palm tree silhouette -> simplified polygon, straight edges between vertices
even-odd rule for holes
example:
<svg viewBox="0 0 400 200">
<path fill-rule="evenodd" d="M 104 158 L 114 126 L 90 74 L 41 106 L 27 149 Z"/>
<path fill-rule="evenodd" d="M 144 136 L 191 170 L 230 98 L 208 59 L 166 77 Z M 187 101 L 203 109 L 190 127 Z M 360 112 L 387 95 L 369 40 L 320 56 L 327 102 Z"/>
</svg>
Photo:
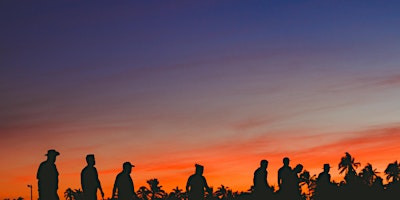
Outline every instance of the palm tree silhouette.
<svg viewBox="0 0 400 200">
<path fill-rule="evenodd" d="M 151 191 L 147 188 L 144 186 L 142 186 L 138 189 L 137 194 L 138 198 L 141 200 L 149 200 L 150 198 Z"/>
<path fill-rule="evenodd" d="M 76 189 L 74 190 L 70 188 L 68 188 L 64 193 L 64 198 L 65 196 L 66 200 L 83 200 L 83 193 L 81 189 Z"/>
<path fill-rule="evenodd" d="M 394 162 L 389 164 L 384 172 L 387 176 L 386 178 L 389 182 L 390 179 L 392 179 L 391 183 L 397 183 L 400 179 L 400 166 L 396 159 L 396 161 Z"/>
<path fill-rule="evenodd" d="M 304 170 L 300 175 L 300 186 L 306 185 L 307 187 L 308 192 L 306 195 L 305 193 L 306 199 L 311 199 L 312 197 L 312 195 L 316 187 L 316 175 L 310 176 L 310 173 L 306 170 Z"/>
<path fill-rule="evenodd" d="M 227 186 L 226 188 L 224 185 L 222 185 L 216 189 L 218 190 L 216 192 L 215 190 L 215 195 L 220 199 L 227 199 L 228 197 L 229 190 Z"/>
<path fill-rule="evenodd" d="M 207 191 L 206 189 L 205 197 L 206 195 L 206 199 L 214 199 L 214 191 L 213 193 L 214 189 L 211 185 Z"/>
<path fill-rule="evenodd" d="M 84 199 L 83 195 L 83 191 L 80 189 L 76 189 L 74 190 L 75 194 L 75 200 L 83 200 Z"/>
<path fill-rule="evenodd" d="M 151 200 L 160 199 L 164 198 L 166 195 L 165 191 L 161 189 L 163 187 L 159 185 L 159 183 L 158 179 L 154 178 L 156 179 L 151 179 L 147 181 L 150 187 L 151 196 Z"/>
<path fill-rule="evenodd" d="M 68 188 L 64 193 L 64 198 L 65 196 L 66 200 L 74 200 L 74 191 L 70 188 Z"/>
<path fill-rule="evenodd" d="M 355 159 L 347 152 L 345 152 L 345 156 L 341 158 L 341 160 L 338 166 L 339 172 L 341 174 L 344 172 L 346 172 L 345 178 L 346 182 L 350 182 L 354 180 L 357 175 L 356 171 L 354 170 L 357 168 L 361 165 L 359 162 L 355 162 Z"/>
<path fill-rule="evenodd" d="M 363 183 L 369 186 L 373 186 L 372 185 L 377 177 L 379 176 L 377 174 L 380 172 L 377 172 L 377 169 L 373 169 L 372 165 L 370 163 L 366 163 L 368 164 L 363 168 L 359 174 L 359 177 L 362 179 Z"/>
<path fill-rule="evenodd" d="M 185 194 L 182 189 L 180 189 L 177 185 L 176 189 L 175 187 L 170 194 L 170 197 L 171 195 L 174 199 L 178 199 L 180 200 L 185 199 Z"/>
<path fill-rule="evenodd" d="M 298 175 L 299 181 L 297 185 L 303 186 L 302 198 L 309 200 L 344 199 L 351 199 L 356 195 L 361 199 L 388 199 L 389 196 L 400 196 L 400 163 L 397 161 L 389 163 L 384 173 L 389 184 L 384 185 L 381 177 L 378 176 L 379 172 L 369 163 L 357 174 L 356 169 L 361 165 L 347 151 L 338 164 L 340 174 L 345 173 L 345 181 L 341 181 L 340 184 L 330 180 L 330 173 L 325 171 L 325 163 L 323 173 L 328 173 L 328 187 L 323 188 L 322 181 L 318 182 L 315 174 L 311 176 L 309 172 L 305 170 Z M 178 187 L 173 188 L 171 193 L 167 194 L 162 188 L 157 178 L 147 180 L 148 187 L 142 185 L 136 192 L 138 200 L 187 200 L 187 195 L 183 190 Z M 253 196 L 252 193 L 254 189 L 253 186 L 248 190 L 243 192 L 234 192 L 228 187 L 222 184 L 214 192 L 212 187 L 205 191 L 204 198 L 208 200 L 251 200 Z M 64 193 L 65 200 L 83 200 L 83 192 L 79 189 L 75 189 L 67 188 Z M 280 194 L 274 190 L 274 186 L 269 186 L 271 189 L 270 194 L 267 199 L 277 199 L 281 198 Z M 324 196 L 325 192 L 329 196 Z M 296 194 L 296 198 L 301 196 Z"/>
</svg>

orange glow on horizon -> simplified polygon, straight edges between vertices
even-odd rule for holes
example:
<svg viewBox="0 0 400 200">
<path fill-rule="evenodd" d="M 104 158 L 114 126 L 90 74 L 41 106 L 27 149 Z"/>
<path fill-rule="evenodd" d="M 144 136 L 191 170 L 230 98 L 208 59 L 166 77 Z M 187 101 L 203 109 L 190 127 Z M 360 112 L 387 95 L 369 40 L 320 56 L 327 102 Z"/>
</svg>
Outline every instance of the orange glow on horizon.
<svg viewBox="0 0 400 200">
<path fill-rule="evenodd" d="M 305 147 L 296 151 L 261 153 L 247 153 L 253 151 L 251 143 L 268 144 L 257 137 L 255 141 L 249 139 L 248 144 L 238 142 L 233 145 L 219 144 L 199 150 L 190 151 L 176 155 L 176 160 L 173 156 L 163 160 L 159 157 L 133 162 L 136 166 L 131 175 L 134 181 L 136 190 L 141 186 L 147 186 L 146 180 L 157 178 L 165 191 L 169 192 L 177 186 L 184 190 L 187 178 L 194 173 L 194 163 L 202 163 L 205 167 L 204 175 L 210 186 L 217 187 L 224 185 L 235 191 L 246 191 L 251 187 L 254 170 L 258 168 L 260 159 L 269 159 L 268 176 L 268 182 L 276 187 L 277 171 L 282 165 L 282 158 L 286 156 L 290 158 L 292 167 L 299 163 L 303 164 L 305 170 L 310 171 L 311 175 L 320 173 L 324 163 L 330 163 L 332 178 L 336 181 L 343 180 L 344 174 L 338 174 L 337 166 L 344 152 L 348 151 L 362 165 L 357 172 L 369 162 L 380 172 L 380 176 L 384 177 L 383 173 L 388 163 L 395 161 L 400 153 L 400 149 L 395 146 L 399 141 L 400 128 L 392 127 L 379 129 L 370 130 L 354 134 L 349 138 L 331 142 L 324 145 L 313 145 L 309 148 Z M 37 183 L 35 179 L 37 167 L 41 161 L 35 161 L 35 164 L 31 164 L 25 168 L 17 167 L 6 174 L 2 171 L 2 177 L 14 177 L 14 179 L 9 178 L 2 181 L 2 191 L 0 198 L 8 198 L 21 196 L 28 200 L 30 190 L 25 186 L 31 183 L 34 187 L 34 197 L 37 196 Z M 83 158 L 71 158 L 69 154 L 62 152 L 56 163 L 60 173 L 59 194 L 63 198 L 63 192 L 68 188 L 76 189 L 80 188 L 80 171 L 85 165 Z M 96 158 L 99 175 L 106 197 L 110 197 L 115 177 L 120 171 L 122 166 L 117 163 L 123 163 L 123 159 L 115 160 L 111 163 L 103 158 L 101 154 L 97 154 Z M 201 152 L 200 156 L 195 156 L 197 152 Z M 21 169 L 25 173 L 19 175 Z M 320 136 L 315 137 L 320 141 Z M 36 158 L 45 158 L 41 156 Z"/>
</svg>

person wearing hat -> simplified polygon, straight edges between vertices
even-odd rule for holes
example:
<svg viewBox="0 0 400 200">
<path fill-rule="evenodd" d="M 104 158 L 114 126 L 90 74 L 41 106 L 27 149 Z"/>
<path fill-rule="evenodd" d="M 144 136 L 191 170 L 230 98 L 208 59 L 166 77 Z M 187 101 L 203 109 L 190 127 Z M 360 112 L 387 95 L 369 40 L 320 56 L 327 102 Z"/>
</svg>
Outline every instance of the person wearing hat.
<svg viewBox="0 0 400 200">
<path fill-rule="evenodd" d="M 136 194 L 134 189 L 134 185 L 132 179 L 130 175 L 132 170 L 133 165 L 129 162 L 125 162 L 124 164 L 123 162 L 123 171 L 118 174 L 117 176 L 113 187 L 112 196 L 113 199 L 126 200 L 131 200 L 136 197 Z"/>
<path fill-rule="evenodd" d="M 320 184 L 328 184 L 330 183 L 331 175 L 329 174 L 330 168 L 331 168 L 329 164 L 327 164 L 327 163 L 323 165 L 323 169 L 324 171 L 319 174 L 317 180 Z"/>
<path fill-rule="evenodd" d="M 316 182 L 317 184 L 315 190 L 315 196 L 319 198 L 317 199 L 333 199 L 332 192 L 334 190 L 334 186 L 331 182 L 331 176 L 329 173 L 331 166 L 328 164 L 327 163 L 323 165 L 323 172 L 320 173 L 317 178 Z"/>
<path fill-rule="evenodd" d="M 47 160 L 41 163 L 39 167 L 37 172 L 38 186 L 39 196 L 39 200 L 59 200 L 59 197 L 57 193 L 58 187 L 58 178 L 59 174 L 55 164 L 56 158 L 60 153 L 53 149 L 49 149 L 46 155 L 47 156 Z"/>
<path fill-rule="evenodd" d="M 202 165 L 196 164 L 195 163 L 195 167 L 196 169 L 195 174 L 191 175 L 188 179 L 186 186 L 186 190 L 188 195 L 188 199 L 191 200 L 204 200 L 205 193 L 204 189 L 205 189 L 209 192 L 211 191 L 204 176 L 203 175 L 204 168 Z"/>
<path fill-rule="evenodd" d="M 81 175 L 81 185 L 85 198 L 85 200 L 97 200 L 97 190 L 99 189 L 103 198 L 104 198 L 104 194 L 98 177 L 98 173 L 96 168 L 94 167 L 95 163 L 95 159 L 93 154 L 90 154 L 86 156 L 86 158 L 87 166 L 82 170 Z"/>
</svg>

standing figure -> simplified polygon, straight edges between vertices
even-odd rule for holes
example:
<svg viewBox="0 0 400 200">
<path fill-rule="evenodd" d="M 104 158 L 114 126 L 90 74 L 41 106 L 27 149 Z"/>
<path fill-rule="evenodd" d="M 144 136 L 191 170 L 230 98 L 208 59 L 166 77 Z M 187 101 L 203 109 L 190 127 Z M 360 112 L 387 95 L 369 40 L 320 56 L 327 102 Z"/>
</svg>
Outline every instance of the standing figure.
<svg viewBox="0 0 400 200">
<path fill-rule="evenodd" d="M 320 173 L 317 178 L 316 182 L 317 184 L 315 189 L 315 193 L 316 199 L 333 199 L 333 197 L 332 195 L 334 191 L 334 186 L 331 182 L 331 175 L 329 174 L 330 168 L 331 168 L 329 164 L 324 164 L 323 167 L 323 172 Z"/>
<path fill-rule="evenodd" d="M 260 165 L 260 166 L 254 173 L 253 184 L 254 188 L 254 195 L 255 199 L 264 199 L 268 198 L 270 191 L 270 189 L 268 185 L 267 179 L 268 171 L 267 173 L 268 161 L 266 160 L 261 160 Z"/>
<path fill-rule="evenodd" d="M 300 182 L 299 173 L 301 173 L 303 169 L 303 165 L 299 164 L 293 169 L 291 178 L 289 180 L 289 187 L 287 191 L 287 195 L 288 199 L 295 200 L 300 200 L 301 198 L 301 193 Z"/>
<path fill-rule="evenodd" d="M 103 198 L 104 198 L 104 194 L 98 177 L 98 173 L 96 168 L 94 167 L 95 163 L 95 158 L 93 154 L 90 154 L 86 156 L 86 158 L 87 166 L 82 170 L 81 175 L 81 186 L 84 194 L 85 200 L 97 200 L 97 190 L 99 189 Z"/>
<path fill-rule="evenodd" d="M 278 171 L 278 184 L 280 193 L 285 193 L 290 186 L 290 180 L 292 177 L 292 170 L 290 166 L 289 167 L 289 162 L 290 162 L 289 158 L 285 157 L 284 159 L 283 157 L 283 165 Z"/>
<path fill-rule="evenodd" d="M 117 176 L 113 187 L 112 196 L 113 199 L 126 200 L 132 200 L 136 195 L 134 188 L 134 185 L 131 177 L 130 174 L 132 170 L 133 165 L 129 162 L 125 162 L 124 164 L 123 162 L 123 171 L 118 174 Z"/>
<path fill-rule="evenodd" d="M 60 153 L 53 149 L 49 149 L 46 155 L 47 156 L 47 160 L 41 163 L 39 167 L 37 172 L 38 186 L 39 196 L 39 200 L 59 200 L 59 197 L 57 193 L 58 187 L 58 176 L 59 174 L 55 164 L 56 158 L 56 156 L 60 155 Z"/>
<path fill-rule="evenodd" d="M 323 185 L 325 186 L 330 184 L 331 176 L 329 173 L 330 169 L 331 168 L 329 164 L 324 164 L 323 168 L 323 172 L 322 172 L 318 175 L 317 182 L 318 185 Z"/>
<path fill-rule="evenodd" d="M 210 191 L 210 189 L 203 174 L 204 168 L 202 165 L 197 164 L 195 165 L 196 169 L 195 174 L 191 175 L 188 179 L 186 186 L 186 190 L 188 195 L 188 199 L 191 200 L 204 200 L 205 194 L 204 188 L 205 189 L 208 191 Z"/>
</svg>

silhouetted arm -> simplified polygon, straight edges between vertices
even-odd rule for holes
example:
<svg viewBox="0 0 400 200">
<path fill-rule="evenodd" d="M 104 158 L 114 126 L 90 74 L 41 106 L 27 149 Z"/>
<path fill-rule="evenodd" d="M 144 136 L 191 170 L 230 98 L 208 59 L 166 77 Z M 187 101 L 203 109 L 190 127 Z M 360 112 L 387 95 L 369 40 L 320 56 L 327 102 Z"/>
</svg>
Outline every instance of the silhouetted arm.
<svg viewBox="0 0 400 200">
<path fill-rule="evenodd" d="M 254 173 L 253 180 L 253 186 L 255 187 L 257 183 L 256 183 L 257 169 Z"/>
<path fill-rule="evenodd" d="M 55 177 L 56 189 L 58 189 L 59 177 L 58 179 L 59 174 L 57 168 L 56 169 L 56 165 L 53 164 L 54 166 L 55 173 Z"/>
<path fill-rule="evenodd" d="M 104 198 L 104 193 L 102 188 L 101 185 L 100 181 L 98 177 L 98 173 L 96 168 L 94 168 L 95 172 L 95 174 L 97 182 L 98 187 L 101 193 L 102 198 Z"/>
<path fill-rule="evenodd" d="M 104 198 L 104 193 L 102 188 L 99 182 L 99 189 L 101 193 L 102 198 Z"/>
<path fill-rule="evenodd" d="M 86 187 L 85 189 L 84 178 L 84 171 L 85 167 L 81 172 L 81 187 L 84 192 L 85 192 L 85 191 Z"/>
<path fill-rule="evenodd" d="M 115 180 L 112 193 L 111 198 L 114 199 L 115 199 L 115 197 L 118 185 L 117 183 L 118 181 L 118 175 L 116 179 L 117 180 Z"/>
<path fill-rule="evenodd" d="M 36 178 L 39 180 L 41 175 L 41 171 L 42 165 L 41 163 L 38 169 Z"/>
<path fill-rule="evenodd" d="M 281 169 L 279 169 L 278 172 L 278 186 L 281 187 L 281 179 L 282 181 L 281 173 Z"/>
<path fill-rule="evenodd" d="M 208 185 L 206 180 L 204 176 L 203 175 L 204 185 L 204 186 L 207 192 L 210 192 L 210 187 Z"/>
<path fill-rule="evenodd" d="M 189 177 L 189 178 L 186 185 L 186 191 L 188 194 L 189 191 L 191 179 L 191 177 Z"/>
</svg>

